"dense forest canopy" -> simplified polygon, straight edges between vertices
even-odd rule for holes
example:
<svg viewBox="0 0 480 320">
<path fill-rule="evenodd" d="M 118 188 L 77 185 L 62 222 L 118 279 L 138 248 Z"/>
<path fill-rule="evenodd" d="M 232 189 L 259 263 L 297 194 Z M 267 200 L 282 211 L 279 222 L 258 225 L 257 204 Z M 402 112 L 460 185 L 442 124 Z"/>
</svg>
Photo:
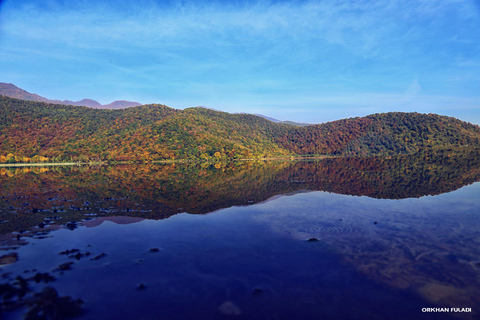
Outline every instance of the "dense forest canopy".
<svg viewBox="0 0 480 320">
<path fill-rule="evenodd" d="M 480 146 L 480 127 L 451 117 L 429 114 L 393 112 L 340 120 L 322 124 L 299 127 L 283 123 L 275 123 L 264 118 L 249 114 L 232 114 L 199 107 L 180 110 L 157 104 L 153 104 L 114 110 L 62 105 L 15 99 L 0 95 L 0 163 L 29 162 L 96 161 L 145 161 L 175 159 L 201 159 L 208 160 L 245 159 L 303 155 L 382 156 L 413 153 L 426 148 L 442 148 L 456 146 Z"/>
</svg>

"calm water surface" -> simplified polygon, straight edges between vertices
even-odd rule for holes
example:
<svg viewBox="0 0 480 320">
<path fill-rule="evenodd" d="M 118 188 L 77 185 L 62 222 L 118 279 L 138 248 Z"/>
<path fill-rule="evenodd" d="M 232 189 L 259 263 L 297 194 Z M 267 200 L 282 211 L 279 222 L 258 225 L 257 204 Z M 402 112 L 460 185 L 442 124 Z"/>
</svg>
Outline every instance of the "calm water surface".
<svg viewBox="0 0 480 320">
<path fill-rule="evenodd" d="M 329 159 L 316 162 L 283 162 L 187 165 L 152 165 L 43 169 L 14 169 L 2 171 L 1 219 L 2 241 L 1 261 L 2 315 L 5 319 L 16 319 L 37 314 L 62 314 L 65 319 L 79 311 L 78 319 L 474 319 L 480 315 L 480 193 L 478 155 L 464 152 L 460 154 L 439 154 L 391 159 Z M 425 308 L 471 308 L 471 312 L 422 312 Z"/>
</svg>

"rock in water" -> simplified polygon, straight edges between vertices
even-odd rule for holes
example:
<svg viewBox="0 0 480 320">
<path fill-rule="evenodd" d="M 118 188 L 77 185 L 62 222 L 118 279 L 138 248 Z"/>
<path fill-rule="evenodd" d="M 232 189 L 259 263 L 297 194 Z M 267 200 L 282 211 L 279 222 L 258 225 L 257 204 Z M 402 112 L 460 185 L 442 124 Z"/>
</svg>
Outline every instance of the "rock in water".
<svg viewBox="0 0 480 320">
<path fill-rule="evenodd" d="M 241 311 L 238 306 L 237 306 L 231 301 L 225 301 L 219 308 L 220 312 L 225 315 L 234 316 L 240 316 L 242 312 Z"/>
</svg>

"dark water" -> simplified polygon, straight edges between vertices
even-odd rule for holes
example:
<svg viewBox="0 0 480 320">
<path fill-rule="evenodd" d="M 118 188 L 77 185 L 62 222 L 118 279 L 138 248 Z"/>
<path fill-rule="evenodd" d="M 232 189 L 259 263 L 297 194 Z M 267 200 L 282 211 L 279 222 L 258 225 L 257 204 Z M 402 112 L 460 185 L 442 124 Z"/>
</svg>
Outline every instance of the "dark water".
<svg viewBox="0 0 480 320">
<path fill-rule="evenodd" d="M 5 319 L 20 319 L 37 314 L 59 314 L 66 318 L 78 314 L 79 319 L 474 319 L 480 316 L 480 185 L 479 151 L 452 151 L 422 152 L 413 156 L 388 159 L 326 159 L 314 162 L 255 162 L 204 164 L 169 164 L 98 167 L 69 167 L 0 169 L 1 195 L 1 273 L 2 315 Z M 448 312 L 424 312 L 425 308 L 448 308 Z M 471 308 L 471 312 L 453 312 L 451 308 Z"/>
</svg>

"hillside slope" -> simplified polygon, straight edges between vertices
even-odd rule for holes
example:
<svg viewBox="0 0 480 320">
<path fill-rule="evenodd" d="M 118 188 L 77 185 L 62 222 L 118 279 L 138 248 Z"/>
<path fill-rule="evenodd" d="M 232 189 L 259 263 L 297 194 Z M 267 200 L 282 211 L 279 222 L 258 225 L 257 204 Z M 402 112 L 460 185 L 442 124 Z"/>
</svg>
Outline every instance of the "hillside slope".
<svg viewBox="0 0 480 320">
<path fill-rule="evenodd" d="M 30 93 L 10 83 L 0 83 L 0 95 L 2 95 L 13 98 L 31 101 L 44 102 L 49 102 L 49 99 L 39 96 L 40 95 Z"/>
<path fill-rule="evenodd" d="M 344 119 L 323 124 L 300 127 L 275 122 L 250 114 L 231 114 L 204 108 L 191 108 L 179 110 L 155 104 L 115 110 L 97 109 L 75 106 L 58 105 L 14 99 L 0 96 L 0 162 L 76 161 L 97 160 L 126 161 L 144 161 L 170 159 L 210 159 L 219 160 L 314 154 L 361 156 L 408 154 L 427 148 L 440 148 L 456 146 L 480 146 L 480 127 L 449 117 L 431 114 L 407 113 L 393 113 L 377 114 L 359 118 Z"/>
<path fill-rule="evenodd" d="M 432 114 L 392 112 L 388 113 L 375 114 L 360 118 L 344 119 L 322 124 L 298 128 L 294 127 L 285 135 L 276 137 L 275 141 L 285 148 L 299 154 L 325 154 L 363 156 L 380 155 L 410 154 L 426 147 L 473 146 L 480 146 L 480 127 L 451 117 Z"/>
<path fill-rule="evenodd" d="M 6 97 L 0 97 L 0 162 L 23 162 L 38 161 L 47 158 L 51 161 L 57 161 L 98 159 L 107 160 L 136 160 L 138 157 L 121 157 L 138 149 L 138 153 L 144 149 L 134 143 L 132 139 L 140 128 L 144 128 L 161 119 L 177 112 L 177 110 L 161 105 L 138 106 L 133 108 L 112 110 L 87 108 L 88 107 L 58 105 L 14 99 Z M 2 161 L 2 157 L 7 156 L 11 154 L 9 159 Z M 128 150 L 122 151 L 124 146 L 128 146 Z"/>
<path fill-rule="evenodd" d="M 268 120 L 251 115 L 234 115 L 202 108 L 178 110 L 161 105 L 149 105 L 115 110 L 95 109 L 83 107 L 57 105 L 0 97 L 0 162 L 24 162 L 48 160 L 60 161 L 93 159 L 121 161 L 137 161 L 188 158 L 212 158 L 216 159 L 265 157 L 290 154 L 291 152 L 278 146 L 266 133 L 270 124 L 277 126 Z"/>
</svg>

